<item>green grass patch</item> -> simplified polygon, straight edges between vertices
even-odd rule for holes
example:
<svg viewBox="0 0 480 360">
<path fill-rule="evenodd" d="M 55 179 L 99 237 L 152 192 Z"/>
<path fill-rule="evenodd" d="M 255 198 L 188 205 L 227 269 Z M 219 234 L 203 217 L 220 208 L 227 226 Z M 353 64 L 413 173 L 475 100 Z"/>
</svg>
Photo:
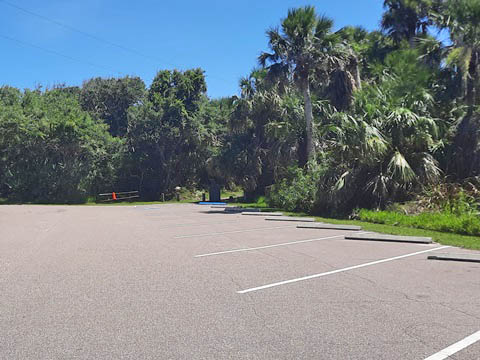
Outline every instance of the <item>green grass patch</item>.
<svg viewBox="0 0 480 360">
<path fill-rule="evenodd" d="M 243 195 L 243 191 L 241 190 L 222 190 L 221 193 L 221 198 L 224 199 L 228 199 L 231 197 L 235 198 L 233 199 L 239 198 Z M 205 191 L 206 194 L 208 199 L 208 191 Z"/>
<path fill-rule="evenodd" d="M 465 248 L 467 249 L 480 250 L 480 237 L 448 233 L 436 231 L 406 227 L 395 225 L 379 224 L 358 220 L 350 220 L 326 218 L 314 216 L 315 221 L 333 224 L 357 225 L 362 227 L 363 230 L 387 234 L 408 236 L 431 237 L 436 242 L 443 245 L 447 245 Z M 296 216 L 309 216 L 303 213 L 293 213 L 289 212 L 285 215 Z"/>
<path fill-rule="evenodd" d="M 480 236 L 480 217 L 473 214 L 455 214 L 446 212 L 438 213 L 423 213 L 416 215 L 407 215 L 391 211 L 383 211 L 361 210 L 359 213 L 360 220 L 373 223 L 414 228 L 444 232 L 474 236 Z"/>
<path fill-rule="evenodd" d="M 465 248 L 467 249 L 480 250 L 480 237 L 471 236 L 428 230 L 406 227 L 395 225 L 378 224 L 357 220 L 349 220 L 326 218 L 314 216 L 316 221 L 334 224 L 356 225 L 361 226 L 363 230 L 387 234 L 408 236 L 431 237 L 436 242 L 443 245 L 447 245 Z M 307 214 L 299 213 L 286 213 L 286 215 L 295 216 L 304 216 Z"/>
<path fill-rule="evenodd" d="M 380 224 L 358 220 L 352 220 L 328 218 L 320 217 L 298 212 L 284 212 L 287 216 L 309 216 L 314 217 L 316 221 L 333 224 L 356 225 L 361 226 L 363 230 L 368 231 L 387 234 L 408 236 L 429 237 L 439 244 L 459 247 L 467 249 L 480 250 L 480 237 L 449 233 L 431 230 L 414 228 L 400 225 Z M 277 211 L 283 211 L 280 209 L 270 209 Z"/>
<path fill-rule="evenodd" d="M 396 225 L 378 224 L 355 220 L 341 220 L 317 217 L 314 218 L 318 221 L 335 224 L 349 224 L 361 226 L 363 230 L 388 234 L 395 235 L 411 236 L 430 237 L 436 242 L 446 245 L 461 247 L 468 249 L 480 250 L 480 237 L 448 233 L 436 231 L 406 227 Z"/>
<path fill-rule="evenodd" d="M 271 212 L 272 211 L 281 211 L 281 209 L 271 207 L 268 205 L 264 196 L 260 196 L 255 202 L 251 202 L 249 203 L 245 202 L 241 202 L 234 205 L 247 208 L 257 208 L 261 209 L 261 211 Z"/>
</svg>

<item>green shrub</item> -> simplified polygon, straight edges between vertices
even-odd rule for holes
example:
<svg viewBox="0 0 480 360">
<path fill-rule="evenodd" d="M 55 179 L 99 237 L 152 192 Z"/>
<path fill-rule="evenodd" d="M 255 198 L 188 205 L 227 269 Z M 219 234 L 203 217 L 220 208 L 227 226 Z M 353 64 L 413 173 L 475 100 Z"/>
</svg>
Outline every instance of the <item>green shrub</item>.
<svg viewBox="0 0 480 360">
<path fill-rule="evenodd" d="M 310 213 L 314 207 L 317 196 L 318 184 L 320 177 L 322 173 L 322 169 L 317 165 L 311 164 L 306 170 L 296 167 L 289 168 L 287 174 L 284 179 L 273 186 L 272 187 L 267 200 L 270 206 L 284 209 L 288 211 L 297 211 Z"/>
<path fill-rule="evenodd" d="M 62 203 L 84 203 L 96 185 L 104 183 L 114 176 L 115 170 L 112 164 L 121 152 L 123 145 L 122 141 L 111 136 L 107 130 L 107 126 L 96 120 L 81 109 L 76 98 L 63 89 L 54 89 L 43 92 L 31 91 L 11 93 L 17 97 L 16 102 L 11 100 L 7 103 L 0 102 L 0 196 L 17 202 Z"/>
</svg>

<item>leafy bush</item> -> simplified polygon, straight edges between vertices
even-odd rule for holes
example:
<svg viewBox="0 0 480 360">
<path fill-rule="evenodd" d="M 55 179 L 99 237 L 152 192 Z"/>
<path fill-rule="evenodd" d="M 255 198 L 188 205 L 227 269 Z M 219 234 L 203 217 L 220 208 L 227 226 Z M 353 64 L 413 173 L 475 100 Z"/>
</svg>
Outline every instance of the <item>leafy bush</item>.
<svg viewBox="0 0 480 360">
<path fill-rule="evenodd" d="M 76 98 L 63 89 L 55 89 L 44 92 L 37 91 L 13 92 L 8 89 L 0 89 L 9 93 L 9 101 L 0 101 L 0 170 L 0 195 L 14 201 L 34 202 L 76 203 L 85 201 L 94 184 L 102 183 L 104 179 L 108 179 L 114 171 L 111 165 L 115 153 L 121 149 L 122 141 L 111 137 L 107 131 L 107 126 L 93 119 L 85 112 L 81 110 Z"/>
<path fill-rule="evenodd" d="M 315 201 L 317 197 L 318 185 L 323 170 L 315 164 L 309 164 L 306 170 L 296 167 L 289 168 L 286 175 L 283 180 L 274 185 L 271 190 L 267 199 L 270 206 L 281 208 L 290 211 L 310 212 L 314 209 Z"/>
<path fill-rule="evenodd" d="M 473 178 L 461 183 L 445 183 L 437 184 L 426 187 L 411 201 L 402 204 L 395 203 L 388 206 L 387 210 L 413 215 L 425 212 L 444 212 L 458 215 L 467 214 L 478 214 L 480 209 L 480 193 L 478 183 L 479 179 Z"/>
<path fill-rule="evenodd" d="M 376 211 L 363 209 L 359 211 L 358 216 L 360 220 L 379 224 L 394 225 L 438 231 L 476 236 L 480 236 L 480 219 L 477 215 L 466 213 L 458 215 L 450 212 L 428 213 L 424 213 L 417 215 L 407 215 L 396 212 L 388 211 Z"/>
</svg>

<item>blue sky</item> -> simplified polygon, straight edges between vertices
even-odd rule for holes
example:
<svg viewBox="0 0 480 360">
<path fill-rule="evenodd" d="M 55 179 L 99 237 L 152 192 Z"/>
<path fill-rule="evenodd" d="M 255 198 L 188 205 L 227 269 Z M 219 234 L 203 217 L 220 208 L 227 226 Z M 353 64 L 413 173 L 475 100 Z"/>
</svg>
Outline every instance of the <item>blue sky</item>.
<svg viewBox="0 0 480 360">
<path fill-rule="evenodd" d="M 0 0 L 0 85 L 9 85 L 21 88 L 32 88 L 38 85 L 51 86 L 55 84 L 80 85 L 84 80 L 98 76 L 104 77 L 129 75 L 140 76 L 148 85 L 159 69 L 184 69 L 201 66 L 206 72 L 208 92 L 211 97 L 229 96 L 238 93 L 238 80 L 252 69 L 260 52 L 268 49 L 265 31 L 270 27 L 278 25 L 290 8 L 313 4 L 319 14 L 324 14 L 334 19 L 336 29 L 349 25 L 360 25 L 370 30 L 379 28 L 383 0 L 320 0 L 314 1 L 274 0 L 247 0 L 241 1 L 199 0 L 140 0 L 136 1 L 116 0 Z M 135 51 L 141 56 L 56 25 L 9 6 L 5 1 Z M 26 43 L 67 56 L 64 57 L 30 46 Z"/>
</svg>

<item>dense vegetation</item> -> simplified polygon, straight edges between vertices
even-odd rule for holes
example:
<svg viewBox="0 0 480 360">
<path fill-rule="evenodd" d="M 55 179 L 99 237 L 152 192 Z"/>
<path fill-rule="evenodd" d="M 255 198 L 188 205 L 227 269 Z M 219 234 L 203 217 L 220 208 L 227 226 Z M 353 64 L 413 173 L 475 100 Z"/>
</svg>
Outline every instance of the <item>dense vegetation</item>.
<svg viewBox="0 0 480 360">
<path fill-rule="evenodd" d="M 83 202 L 89 196 L 106 191 L 139 190 L 143 200 L 157 200 L 164 193 L 171 196 L 176 186 L 194 189 L 206 188 L 213 180 L 227 188 L 241 187 L 250 198 L 266 194 L 271 206 L 326 215 L 347 215 L 357 208 L 386 208 L 397 202 L 422 201 L 432 189 L 440 189 L 443 184 L 460 184 L 453 187 L 476 189 L 480 168 L 480 0 L 386 0 L 381 30 L 370 32 L 353 26 L 334 31 L 333 20 L 316 14 L 314 7 L 291 9 L 278 28 L 267 30 L 268 51 L 259 56 L 259 66 L 240 81 L 240 96 L 209 100 L 203 71 L 199 69 L 184 71 L 159 71 L 148 89 L 141 79 L 133 77 L 88 80 L 80 87 L 58 86 L 52 89 L 20 90 L 6 86 L 0 88 L 0 198 L 20 202 Z M 470 191 L 467 217 L 478 212 L 478 192 Z M 462 203 L 462 191 L 449 194 L 451 187 L 443 186 L 443 196 L 452 196 Z M 478 232 L 478 223 L 471 224 L 465 232 L 471 234 Z M 439 30 L 448 39 L 440 42 Z M 363 211 L 364 218 L 372 215 Z"/>
</svg>

